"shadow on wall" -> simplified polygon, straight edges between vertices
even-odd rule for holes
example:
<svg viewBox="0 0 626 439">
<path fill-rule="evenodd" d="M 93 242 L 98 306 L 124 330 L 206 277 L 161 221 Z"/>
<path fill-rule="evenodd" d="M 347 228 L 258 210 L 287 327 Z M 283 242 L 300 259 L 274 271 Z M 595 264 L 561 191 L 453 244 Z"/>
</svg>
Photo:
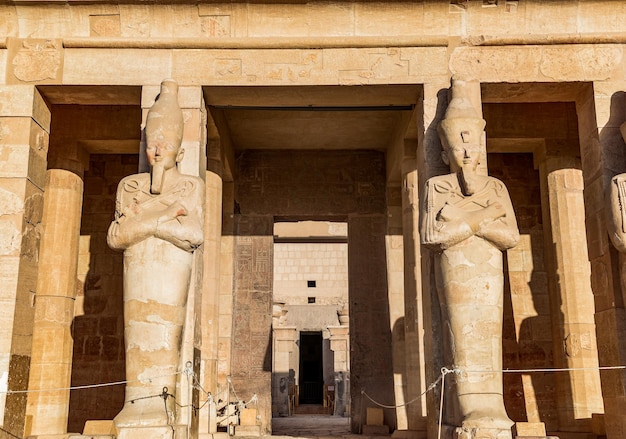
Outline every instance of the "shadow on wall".
<svg viewBox="0 0 626 439">
<path fill-rule="evenodd" d="M 551 317 L 547 276 L 544 259 L 544 236 L 539 176 L 533 165 L 533 155 L 529 153 L 490 153 L 489 159 L 491 174 L 504 182 L 509 191 L 522 238 L 521 244 L 511 252 L 523 253 L 523 259 L 531 262 L 532 271 L 525 271 L 526 267 L 510 266 L 508 254 L 504 253 L 505 271 L 503 348 L 503 369 L 529 369 L 553 367 Z M 548 429 L 554 430 L 557 426 L 554 373 L 521 374 L 517 373 L 503 373 L 505 407 L 510 417 L 516 422 L 544 422 Z"/>
<path fill-rule="evenodd" d="M 94 155 L 90 156 L 90 166 L 84 177 L 85 184 L 79 260 L 79 278 L 85 279 L 77 295 L 76 315 L 72 325 L 74 344 L 71 385 L 78 386 L 123 381 L 125 377 L 125 355 L 123 333 L 123 254 L 110 249 L 106 242 L 106 234 L 114 215 L 115 205 L 115 194 L 118 182 L 124 176 L 136 173 L 138 159 L 136 155 Z M 73 390 L 70 394 L 68 432 L 82 432 L 86 420 L 113 419 L 122 408 L 124 400 L 124 384 L 90 389 Z"/>
</svg>

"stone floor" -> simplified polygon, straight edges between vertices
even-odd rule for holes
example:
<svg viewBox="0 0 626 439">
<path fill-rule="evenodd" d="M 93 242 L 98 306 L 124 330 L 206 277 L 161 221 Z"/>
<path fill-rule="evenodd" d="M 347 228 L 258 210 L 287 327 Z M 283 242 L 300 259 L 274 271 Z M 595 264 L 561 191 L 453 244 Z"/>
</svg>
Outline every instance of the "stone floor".
<svg viewBox="0 0 626 439">
<path fill-rule="evenodd" d="M 295 437 L 302 438 L 313 438 L 344 437 L 351 436 L 350 429 L 350 418 L 344 417 L 316 414 L 318 415 L 296 415 L 289 417 L 278 417 L 272 419 L 272 438 L 279 436 L 291 438 Z"/>
</svg>

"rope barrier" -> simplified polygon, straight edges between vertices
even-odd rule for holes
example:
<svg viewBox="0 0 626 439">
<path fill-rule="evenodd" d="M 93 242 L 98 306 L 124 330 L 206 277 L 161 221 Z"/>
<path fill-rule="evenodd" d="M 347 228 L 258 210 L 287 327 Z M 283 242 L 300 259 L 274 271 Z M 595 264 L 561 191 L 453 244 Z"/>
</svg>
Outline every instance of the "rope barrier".
<svg viewBox="0 0 626 439">
<path fill-rule="evenodd" d="M 380 403 L 367 394 L 364 387 L 361 390 L 361 395 L 365 397 L 378 406 L 383 408 L 392 409 L 400 408 L 406 406 L 415 402 L 428 392 L 432 390 L 441 382 L 441 391 L 439 411 L 438 430 L 438 439 L 441 439 L 441 435 L 443 420 L 443 411 L 445 390 L 445 377 L 447 374 L 454 373 L 458 375 L 466 374 L 479 373 L 483 374 L 488 373 L 544 373 L 559 372 L 582 371 L 625 370 L 626 366 L 621 365 L 619 366 L 605 366 L 593 367 L 571 368 L 551 368 L 529 369 L 514 369 L 492 370 L 452 369 L 446 367 L 442 367 L 440 376 L 429 385 L 427 389 L 415 398 L 410 401 L 397 405 L 387 405 Z M 361 408 L 360 425 L 363 421 L 363 412 L 364 404 L 361 404 Z"/>
<path fill-rule="evenodd" d="M 369 395 L 365 391 L 365 389 L 362 389 L 361 394 L 366 397 L 375 404 L 383 408 L 391 409 L 400 408 L 411 404 L 419 400 L 420 398 L 431 390 L 433 390 L 442 379 L 444 375 L 441 375 L 438 379 L 433 382 L 426 390 L 416 397 L 410 401 L 397 405 L 385 405 L 376 401 Z"/>
<path fill-rule="evenodd" d="M 431 383 L 425 391 L 410 401 L 396 405 L 386 405 L 379 402 L 374 399 L 362 388 L 361 393 L 363 395 L 376 405 L 383 408 L 391 409 L 400 408 L 411 404 L 419 400 L 424 395 L 435 388 L 439 382 L 444 380 L 445 375 L 452 373 L 459 375 L 464 373 L 468 374 L 473 373 L 519 373 L 550 372 L 582 371 L 601 370 L 621 370 L 626 369 L 626 366 L 600 366 L 602 367 L 584 368 L 553 368 L 531 369 L 514 369 L 492 370 L 480 370 L 449 369 L 444 366 L 441 370 L 441 374 L 435 381 Z"/>
<path fill-rule="evenodd" d="M 182 370 L 171 374 L 162 375 L 136 380 L 128 380 L 88 385 L 75 386 L 64 388 L 41 389 L 21 390 L 0 390 L 0 394 L 19 394 L 38 393 L 49 392 L 79 390 L 85 389 L 106 387 L 138 382 L 148 382 L 150 383 L 155 379 L 173 376 L 181 374 Z"/>
<path fill-rule="evenodd" d="M 571 368 L 511 369 L 495 370 L 450 369 L 442 366 L 440 376 L 434 381 L 419 395 L 410 401 L 397 405 L 386 405 L 378 402 L 365 392 L 365 388 L 361 388 L 361 394 L 379 407 L 390 409 L 405 407 L 417 401 L 427 393 L 433 390 L 441 383 L 441 390 L 438 426 L 438 439 L 441 439 L 441 435 L 443 420 L 443 411 L 445 390 L 445 376 L 451 373 L 459 375 L 463 374 L 482 373 L 542 373 L 580 371 L 625 370 L 626 366 L 608 366 Z M 0 394 L 21 394 L 77 390 L 113 386 L 136 382 L 151 382 L 155 379 L 183 374 L 187 376 L 189 380 L 193 380 L 192 387 L 206 394 L 207 398 L 198 408 L 192 403 L 183 406 L 177 402 L 175 396 L 168 393 L 167 387 L 163 387 L 163 392 L 157 395 L 150 395 L 134 399 L 130 402 L 156 397 L 164 398 L 166 416 L 169 424 L 169 413 L 167 407 L 167 398 L 172 397 L 176 406 L 181 408 L 190 407 L 196 412 L 200 410 L 208 403 L 214 401 L 213 395 L 201 386 L 194 371 L 189 364 L 184 370 L 169 374 L 136 380 L 128 380 L 88 385 L 74 386 L 65 388 L 22 390 L 10 390 L 0 391 Z M 228 388 L 234 394 L 237 406 L 241 408 L 245 403 L 239 399 L 231 379 L 227 376 Z M 361 403 L 360 425 L 363 421 L 363 412 L 364 404 Z M 256 402 L 256 393 L 249 402 Z M 172 426 L 172 433 L 174 436 L 174 430 Z"/>
</svg>

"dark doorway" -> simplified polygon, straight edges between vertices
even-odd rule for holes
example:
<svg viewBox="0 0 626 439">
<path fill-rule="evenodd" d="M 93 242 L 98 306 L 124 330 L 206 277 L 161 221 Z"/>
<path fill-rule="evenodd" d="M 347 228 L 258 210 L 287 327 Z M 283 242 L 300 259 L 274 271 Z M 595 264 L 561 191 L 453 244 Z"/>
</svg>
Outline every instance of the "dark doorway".
<svg viewBox="0 0 626 439">
<path fill-rule="evenodd" d="M 299 404 L 322 404 L 323 394 L 323 379 L 322 332 L 300 332 L 300 339 L 299 391 Z"/>
</svg>

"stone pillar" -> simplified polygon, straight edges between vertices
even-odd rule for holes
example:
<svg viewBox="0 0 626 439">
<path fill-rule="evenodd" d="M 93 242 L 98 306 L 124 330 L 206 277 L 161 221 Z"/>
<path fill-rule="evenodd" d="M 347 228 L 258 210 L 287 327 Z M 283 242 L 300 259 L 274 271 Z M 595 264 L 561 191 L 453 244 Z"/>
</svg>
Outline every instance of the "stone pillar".
<svg viewBox="0 0 626 439">
<path fill-rule="evenodd" d="M 209 156 L 208 169 L 206 173 L 206 195 L 203 256 L 203 284 L 201 305 L 199 310 L 201 326 L 201 347 L 200 384 L 207 392 L 216 393 L 217 385 L 218 337 L 221 249 L 222 223 L 222 184 L 219 141 L 216 131 L 211 131 L 207 147 Z M 199 434 L 210 433 L 209 418 L 209 410 L 201 410 L 199 414 Z M 199 401 L 201 406 L 209 395 L 202 394 Z"/>
<path fill-rule="evenodd" d="M 236 235 L 234 243 L 235 272 L 234 289 L 232 340 L 231 381 L 234 390 L 230 400 L 234 403 L 234 392 L 242 401 L 249 401 L 255 393 L 258 399 L 257 406 L 262 435 L 271 430 L 271 343 L 273 268 L 273 215 L 250 215 L 242 214 L 235 217 Z"/>
<path fill-rule="evenodd" d="M 373 402 L 361 395 L 362 389 L 372 398 L 378 401 L 393 401 L 394 391 L 392 356 L 389 304 L 385 254 L 386 248 L 387 218 L 384 214 L 361 215 L 349 215 L 348 222 L 348 238 L 350 334 L 351 357 L 350 372 L 350 384 L 353 401 L 351 413 L 352 432 L 359 431 L 359 427 L 365 424 L 364 416 L 367 407 L 375 407 Z M 384 409 L 385 425 L 396 426 L 396 414 L 394 409 Z"/>
<path fill-rule="evenodd" d="M 444 174 L 450 172 L 448 166 L 444 164 L 441 158 L 442 148 L 436 127 L 444 116 L 448 101 L 449 78 L 441 78 L 440 81 L 426 83 L 423 87 L 423 107 L 417 116 L 418 120 L 417 176 L 420 191 L 423 187 L 426 180 L 435 175 Z M 427 386 L 440 376 L 440 370 L 443 365 L 442 332 L 439 302 L 437 296 L 433 266 L 433 253 L 425 251 L 420 259 L 421 265 L 421 285 L 423 307 L 424 347 L 424 358 L 430 359 L 425 366 L 425 382 Z M 429 437 L 437 437 L 438 429 L 437 421 L 439 417 L 440 385 L 426 394 L 427 408 L 427 428 Z"/>
<path fill-rule="evenodd" d="M 580 150 L 585 182 L 584 194 L 589 256 L 591 264 L 591 283 L 595 300 L 595 315 L 599 362 L 601 366 L 626 365 L 626 344 L 623 339 L 626 332 L 626 312 L 624 308 L 624 298 L 626 294 L 626 256 L 622 252 L 618 255 L 615 247 L 610 243 L 607 229 L 611 229 L 611 211 L 604 199 L 610 192 L 610 180 L 615 175 L 626 171 L 626 148 L 619 128 L 626 118 L 626 82 L 621 79 L 616 81 L 594 82 L 584 94 L 580 94 L 577 101 L 577 113 L 579 121 Z M 626 370 L 602 370 L 600 373 L 604 403 L 606 434 L 608 439 L 620 439 L 626 435 Z"/>
<path fill-rule="evenodd" d="M 349 334 L 349 327 L 347 324 L 339 326 L 329 326 L 328 329 L 330 333 L 330 348 L 334 355 L 335 389 L 335 407 L 334 414 L 340 416 L 348 416 L 350 409 L 349 367 L 350 363 Z"/>
<path fill-rule="evenodd" d="M 221 395 L 228 391 L 227 379 L 231 374 L 231 361 L 232 349 L 234 297 L 235 259 L 235 231 L 234 208 L 235 201 L 234 186 L 233 182 L 224 182 L 223 189 L 223 213 L 222 217 L 223 227 L 223 235 L 221 239 L 221 251 L 219 303 L 218 334 L 217 390 L 217 394 Z"/>
<path fill-rule="evenodd" d="M 273 347 L 272 408 L 273 416 L 288 416 L 292 415 L 290 406 L 289 395 L 290 386 L 295 384 L 294 377 L 294 371 L 291 356 L 295 349 L 298 334 L 296 326 L 275 326 L 273 329 Z"/>
<path fill-rule="evenodd" d="M 540 170 L 545 246 L 552 321 L 554 368 L 587 368 L 592 369 L 557 373 L 555 377 L 557 390 L 559 429 L 563 431 L 591 431 L 591 413 L 600 413 L 604 410 L 600 387 L 599 366 L 598 360 L 594 314 L 594 300 L 590 280 L 590 266 L 587 247 L 583 190 L 584 186 L 580 162 L 576 157 L 561 156 L 540 157 Z"/>
<path fill-rule="evenodd" d="M 79 176 L 70 171 L 58 169 L 47 170 L 46 192 L 45 191 L 39 266 L 33 335 L 33 348 L 30 368 L 29 389 L 36 392 L 28 394 L 27 416 L 32 417 L 31 435 L 54 434 L 66 434 L 69 405 L 69 390 L 42 392 L 36 391 L 48 389 L 65 389 L 70 388 L 73 346 L 71 327 L 74 315 L 74 305 L 76 293 L 78 254 L 83 192 L 83 181 Z"/>
<path fill-rule="evenodd" d="M 0 143 L 3 158 L 0 163 L 0 391 L 27 390 L 34 316 L 34 297 L 37 290 L 37 277 L 43 198 L 46 176 L 46 161 L 50 124 L 50 112 L 36 88 L 30 85 L 0 86 Z M 22 437 L 25 431 L 26 394 L 0 394 L 1 429 L 10 434 Z"/>
<path fill-rule="evenodd" d="M 402 167 L 403 182 L 402 199 L 402 217 L 404 260 L 404 291 L 405 313 L 405 346 L 407 389 L 407 400 L 413 400 L 426 390 L 425 375 L 425 357 L 424 304 L 421 285 L 421 266 L 417 263 L 421 259 L 419 231 L 419 219 L 418 178 L 415 158 L 403 160 Z M 407 407 L 408 423 L 408 430 L 425 430 L 426 412 L 426 394 Z"/>
<path fill-rule="evenodd" d="M 181 147 L 184 151 L 184 156 L 179 166 L 182 173 L 201 177 L 206 181 L 204 236 L 205 242 L 199 251 L 194 254 L 194 270 L 187 303 L 187 315 L 185 323 L 179 370 L 183 370 L 191 363 L 196 379 L 203 380 L 202 371 L 206 372 L 206 364 L 201 364 L 204 357 L 203 346 L 204 337 L 213 325 L 204 319 L 204 302 L 207 298 L 211 307 L 211 299 L 205 296 L 204 268 L 209 269 L 210 281 L 214 286 L 219 270 L 219 263 L 208 266 L 204 263 L 207 258 L 215 258 L 217 238 L 221 233 L 221 184 L 215 180 L 215 174 L 207 172 L 207 114 L 201 87 L 193 86 L 181 86 L 179 90 L 179 104 L 183 113 L 184 129 Z M 199 430 L 201 419 L 204 426 L 208 425 L 208 409 L 201 412 L 193 411 L 189 404 L 200 407 L 200 390 L 193 390 L 193 380 L 181 373 L 177 401 L 184 406 L 177 411 L 177 422 L 182 425 L 188 425 L 192 436 Z M 202 394 L 203 403 L 207 395 Z"/>
<path fill-rule="evenodd" d="M 407 401 L 407 385 L 408 375 L 406 369 L 405 313 L 404 302 L 404 263 L 402 225 L 402 195 L 399 187 L 387 187 L 387 206 L 388 218 L 387 222 L 386 247 L 389 312 L 392 347 L 392 355 L 395 405 L 399 406 L 396 410 L 397 430 L 408 430 L 408 425 L 407 407 L 403 404 Z"/>
<path fill-rule="evenodd" d="M 199 311 L 201 315 L 201 327 L 202 347 L 200 371 L 200 383 L 207 392 L 215 393 L 217 384 L 218 336 L 219 304 L 221 245 L 222 211 L 222 181 L 219 175 L 210 171 L 206 171 L 206 188 L 207 200 L 205 208 L 205 240 L 203 254 L 204 262 L 202 303 Z M 200 411 L 199 416 L 200 433 L 208 433 L 208 411 Z M 209 396 L 200 395 L 200 405 Z"/>
</svg>

